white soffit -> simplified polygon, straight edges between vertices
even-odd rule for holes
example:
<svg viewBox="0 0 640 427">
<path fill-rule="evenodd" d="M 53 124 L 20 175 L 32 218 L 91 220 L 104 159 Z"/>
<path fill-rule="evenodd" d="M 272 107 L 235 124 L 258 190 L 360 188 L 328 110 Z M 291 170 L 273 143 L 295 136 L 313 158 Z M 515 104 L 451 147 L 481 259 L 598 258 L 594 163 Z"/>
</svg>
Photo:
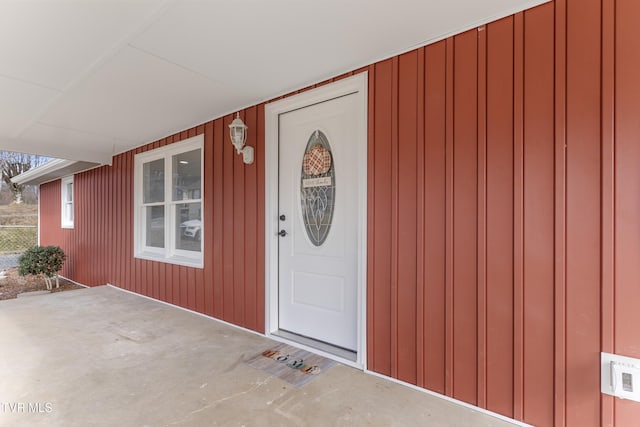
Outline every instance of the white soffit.
<svg viewBox="0 0 640 427">
<path fill-rule="evenodd" d="M 84 159 L 101 163 L 109 163 L 115 143 L 113 138 L 103 136 L 84 132 L 73 129 L 64 128 L 37 123 L 28 128 L 24 135 L 22 146 L 24 151 L 29 152 L 37 151 L 37 153 L 48 157 L 56 158 L 73 159 L 73 160 Z M 91 140 L 91 144 L 86 143 Z M 104 162 L 99 160 L 104 158 Z"/>
<path fill-rule="evenodd" d="M 33 114 L 52 102 L 60 93 L 54 90 L 24 82 L 0 76 L 0 135 L 5 136 L 13 135 L 28 127 L 31 123 Z"/>
<path fill-rule="evenodd" d="M 163 2 L 150 0 L 0 0 L 0 50 L 2 57 L 0 64 L 0 74 L 54 90 L 63 91 L 77 79 L 82 77 L 117 45 L 125 41 L 160 8 Z"/>
<path fill-rule="evenodd" d="M 57 105 L 41 118 L 42 123 L 52 126 L 75 129 L 88 133 L 113 136 L 116 152 L 160 138 L 178 130 L 186 123 L 201 123 L 211 118 L 212 106 L 220 103 L 231 109 L 230 101 L 235 93 L 224 86 L 184 68 L 127 46 L 89 78 L 71 89 Z M 91 109 L 82 108 L 91 104 Z M 117 123 L 114 127 L 114 115 Z"/>
<path fill-rule="evenodd" d="M 395 0 L 242 0 L 226 2 L 199 0 L 0 0 L 0 150 L 23 151 L 97 163 L 110 163 L 111 156 L 234 111 L 272 98 L 479 25 L 543 3 L 548 0 Z"/>
</svg>

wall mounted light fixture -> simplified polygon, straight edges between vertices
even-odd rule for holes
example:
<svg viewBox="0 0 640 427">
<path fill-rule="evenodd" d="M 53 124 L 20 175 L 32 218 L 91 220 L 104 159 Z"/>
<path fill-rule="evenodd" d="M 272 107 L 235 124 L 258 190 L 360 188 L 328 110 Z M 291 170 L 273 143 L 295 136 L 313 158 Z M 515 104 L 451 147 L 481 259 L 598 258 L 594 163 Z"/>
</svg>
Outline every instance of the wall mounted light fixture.
<svg viewBox="0 0 640 427">
<path fill-rule="evenodd" d="M 250 146 L 245 146 L 248 128 L 239 116 L 238 112 L 236 117 L 229 126 L 230 132 L 230 138 L 232 143 L 236 149 L 237 154 L 243 154 L 243 162 L 246 164 L 252 164 L 254 160 L 254 149 Z"/>
</svg>

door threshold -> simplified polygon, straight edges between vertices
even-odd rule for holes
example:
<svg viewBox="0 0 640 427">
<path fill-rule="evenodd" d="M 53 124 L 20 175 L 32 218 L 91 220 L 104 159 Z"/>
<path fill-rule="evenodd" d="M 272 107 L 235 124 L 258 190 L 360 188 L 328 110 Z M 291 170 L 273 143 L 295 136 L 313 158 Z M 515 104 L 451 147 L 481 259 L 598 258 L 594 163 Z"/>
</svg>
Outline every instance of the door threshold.
<svg viewBox="0 0 640 427">
<path fill-rule="evenodd" d="M 273 332 L 271 335 L 290 341 L 330 354 L 347 361 L 357 362 L 357 353 L 354 351 L 340 347 L 304 336 L 280 329 Z"/>
</svg>

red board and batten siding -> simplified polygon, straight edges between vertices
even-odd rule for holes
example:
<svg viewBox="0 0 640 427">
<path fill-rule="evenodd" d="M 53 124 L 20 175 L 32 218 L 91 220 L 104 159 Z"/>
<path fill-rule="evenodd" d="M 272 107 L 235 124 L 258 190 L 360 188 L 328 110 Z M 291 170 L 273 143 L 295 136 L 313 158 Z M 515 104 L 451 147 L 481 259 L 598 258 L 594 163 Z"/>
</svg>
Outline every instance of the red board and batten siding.
<svg viewBox="0 0 640 427">
<path fill-rule="evenodd" d="M 608 32 L 603 54 L 608 58 L 615 56 L 615 65 L 607 64 L 605 75 L 604 93 L 607 109 L 603 111 L 603 122 L 606 126 L 603 136 L 603 154 L 605 162 L 603 169 L 606 179 L 604 189 L 606 217 L 610 220 L 604 223 L 603 234 L 607 244 L 606 263 L 607 268 L 603 283 L 603 289 L 607 297 L 603 306 L 603 312 L 607 318 L 603 325 L 603 342 L 612 347 L 603 350 L 640 358 L 640 311 L 637 306 L 640 301 L 640 94 L 640 40 L 637 34 L 640 17 L 640 4 L 633 0 L 617 0 L 614 7 L 606 5 L 603 23 Z M 640 418 L 638 403 L 616 399 L 614 408 L 609 397 L 607 413 L 614 414 L 620 425 L 637 423 Z"/>
<path fill-rule="evenodd" d="M 640 4 L 633 0 L 558 0 L 411 52 L 369 66 L 368 287 L 368 368 L 537 426 L 628 426 L 640 419 L 640 405 L 601 395 L 599 391 L 600 350 L 640 358 L 640 309 L 640 166 L 640 46 L 635 29 L 640 17 Z M 63 274 L 88 285 L 110 283 L 259 331 L 264 329 L 264 104 L 240 112 L 250 129 L 249 144 L 257 148 L 255 165 L 244 166 L 226 138 L 230 115 L 115 157 L 113 164 L 76 175 L 76 217 L 74 230 L 60 229 L 60 181 L 41 186 L 41 243 L 61 245 L 70 256 Z M 205 269 L 193 269 L 132 258 L 133 194 L 133 154 L 200 134 L 205 133 L 204 220 Z"/>
<path fill-rule="evenodd" d="M 229 116 L 164 139 L 132 151 L 115 156 L 111 167 L 101 167 L 75 175 L 75 224 L 72 230 L 60 229 L 60 186 L 58 181 L 41 186 L 41 244 L 57 243 L 70 257 L 63 270 L 63 274 L 79 282 L 91 285 L 110 283 L 123 288 L 207 314 L 258 331 L 264 331 L 264 233 L 263 222 L 264 200 L 263 190 L 264 164 L 258 163 L 246 168 L 227 142 Z M 205 133 L 204 161 L 205 165 L 204 187 L 205 259 L 203 270 L 133 258 L 133 162 L 135 154 L 194 136 Z M 254 129 L 263 128 L 262 108 L 255 107 L 246 110 L 243 115 L 247 125 Z M 263 143 L 257 142 L 260 135 L 252 134 L 247 142 L 256 148 L 258 158 L 264 158 Z"/>
</svg>

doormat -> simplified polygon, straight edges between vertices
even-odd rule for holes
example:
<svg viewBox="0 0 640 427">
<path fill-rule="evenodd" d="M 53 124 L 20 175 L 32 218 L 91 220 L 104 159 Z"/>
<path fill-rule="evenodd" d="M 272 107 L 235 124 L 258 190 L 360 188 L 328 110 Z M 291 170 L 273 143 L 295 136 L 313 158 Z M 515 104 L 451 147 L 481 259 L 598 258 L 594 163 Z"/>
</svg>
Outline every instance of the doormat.
<svg viewBox="0 0 640 427">
<path fill-rule="evenodd" d="M 267 373 L 280 379 L 298 388 L 303 386 L 310 382 L 329 369 L 337 363 L 334 361 L 304 350 L 299 349 L 285 344 L 279 344 L 269 347 L 264 351 L 248 359 L 245 363 L 252 367 Z"/>
</svg>

